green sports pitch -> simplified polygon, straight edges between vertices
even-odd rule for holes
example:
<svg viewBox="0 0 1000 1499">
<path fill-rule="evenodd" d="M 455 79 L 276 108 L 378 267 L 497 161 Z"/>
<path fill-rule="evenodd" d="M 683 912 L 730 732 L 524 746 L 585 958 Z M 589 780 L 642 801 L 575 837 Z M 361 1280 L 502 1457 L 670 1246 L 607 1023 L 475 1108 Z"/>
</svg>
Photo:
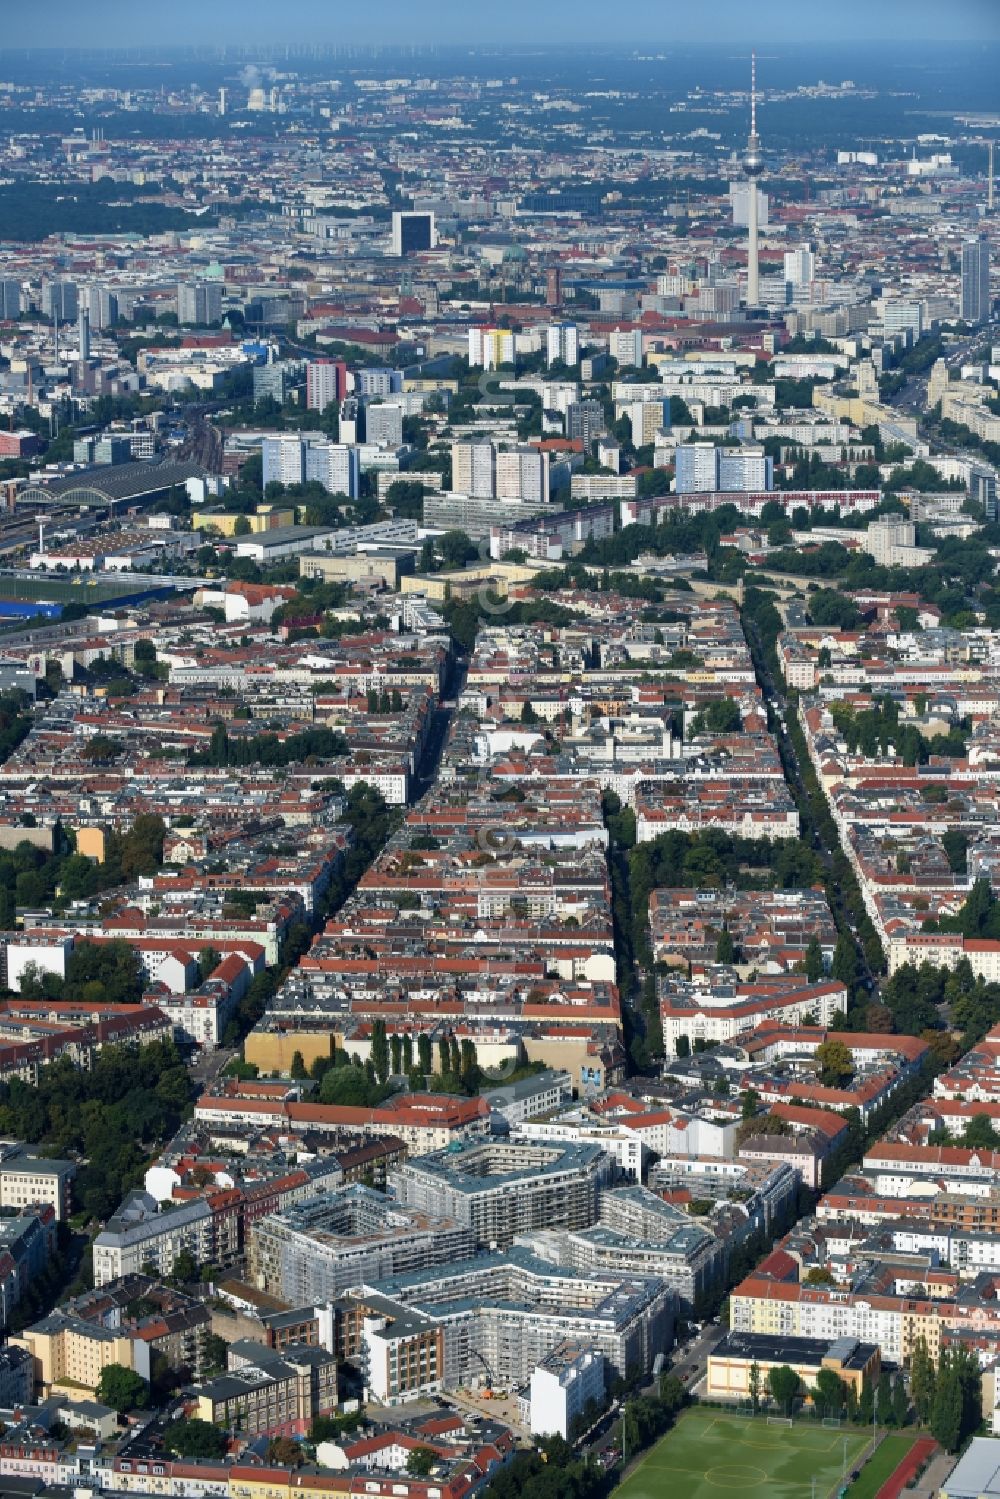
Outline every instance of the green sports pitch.
<svg viewBox="0 0 1000 1499">
<path fill-rule="evenodd" d="M 871 1433 L 864 1429 L 827 1427 L 812 1421 L 798 1421 L 792 1426 L 768 1423 L 764 1416 L 739 1416 L 708 1409 L 686 1411 L 671 1430 L 635 1465 L 615 1491 L 616 1499 L 723 1499 L 724 1493 L 742 1493 L 755 1499 L 812 1499 L 824 1499 L 839 1489 L 846 1468 L 847 1481 L 871 1442 Z"/>
</svg>

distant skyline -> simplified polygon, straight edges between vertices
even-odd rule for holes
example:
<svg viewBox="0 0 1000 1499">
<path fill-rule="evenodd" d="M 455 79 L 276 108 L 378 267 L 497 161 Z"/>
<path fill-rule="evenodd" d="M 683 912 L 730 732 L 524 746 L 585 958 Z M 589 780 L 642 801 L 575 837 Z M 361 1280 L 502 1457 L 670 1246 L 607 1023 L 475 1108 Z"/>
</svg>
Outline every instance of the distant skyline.
<svg viewBox="0 0 1000 1499">
<path fill-rule="evenodd" d="M 500 5 L 471 4 L 465 0 L 382 0 L 368 7 L 335 0 L 174 0 L 162 7 L 129 0 L 50 0 L 46 5 L 28 6 L 6 0 L 0 61 L 5 47 L 119 47 L 221 44 L 240 46 L 316 43 L 324 45 L 503 44 L 609 43 L 638 44 L 652 51 L 668 51 L 671 45 L 716 45 L 834 43 L 874 40 L 1000 42 L 1000 2 L 985 0 L 847 0 L 826 6 L 795 0 L 720 0 L 669 7 L 661 0 L 633 0 L 627 7 L 613 7 L 597 0 L 506 0 Z"/>
</svg>

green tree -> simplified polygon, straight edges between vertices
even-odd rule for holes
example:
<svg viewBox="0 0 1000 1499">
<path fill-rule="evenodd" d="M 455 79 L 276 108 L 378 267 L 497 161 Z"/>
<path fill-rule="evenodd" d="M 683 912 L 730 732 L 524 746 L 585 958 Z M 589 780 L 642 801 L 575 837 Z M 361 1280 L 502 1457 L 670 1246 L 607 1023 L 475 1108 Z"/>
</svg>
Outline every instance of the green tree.
<svg viewBox="0 0 1000 1499">
<path fill-rule="evenodd" d="M 163 1434 L 164 1447 L 181 1458 L 222 1458 L 228 1450 L 228 1439 L 225 1433 L 213 1423 L 198 1418 L 182 1419 L 168 1424 Z"/>
<path fill-rule="evenodd" d="M 950 1453 L 957 1452 L 962 1438 L 962 1425 L 963 1407 L 961 1382 L 958 1370 L 945 1363 L 938 1379 L 930 1417 L 930 1428 L 933 1435 L 943 1449 Z"/>
<path fill-rule="evenodd" d="M 801 1385 L 801 1378 L 793 1369 L 786 1365 L 772 1367 L 768 1372 L 767 1380 L 772 1397 L 781 1410 L 788 1416 L 792 1413 L 793 1402 L 800 1393 Z"/>
<path fill-rule="evenodd" d="M 380 1082 L 384 1083 L 389 1075 L 389 1051 L 385 1023 L 381 1018 L 376 1018 L 372 1025 L 371 1048 L 371 1057 L 375 1072 Z"/>
<path fill-rule="evenodd" d="M 814 933 L 810 938 L 805 955 L 805 975 L 811 984 L 822 980 L 824 970 L 822 949 L 818 938 Z"/>
<path fill-rule="evenodd" d="M 121 1415 L 130 1410 L 147 1408 L 149 1401 L 149 1384 L 140 1375 L 118 1363 L 112 1363 L 102 1368 L 97 1387 L 97 1399 Z"/>
<path fill-rule="evenodd" d="M 764 1382 L 760 1366 L 755 1360 L 750 1367 L 748 1379 L 748 1392 L 750 1397 L 752 1409 L 755 1414 L 758 1410 L 764 1393 Z"/>
<path fill-rule="evenodd" d="M 822 1367 L 817 1373 L 815 1386 L 812 1392 L 813 1402 L 818 1413 L 822 1415 L 836 1415 L 843 1409 L 846 1398 L 846 1389 L 843 1381 L 833 1369 Z"/>
<path fill-rule="evenodd" d="M 909 1402 L 903 1377 L 898 1375 L 892 1386 L 892 1410 L 893 1424 L 898 1427 L 906 1426 L 909 1416 Z"/>
<path fill-rule="evenodd" d="M 817 1047 L 815 1054 L 820 1082 L 829 1087 L 840 1087 L 849 1080 L 853 1073 L 853 1061 L 850 1051 L 844 1043 L 834 1038 L 828 1038 Z"/>
<path fill-rule="evenodd" d="M 185 1249 L 180 1251 L 174 1261 L 171 1276 L 174 1281 L 181 1284 L 192 1282 L 198 1278 L 198 1264 L 193 1255 Z"/>
<path fill-rule="evenodd" d="M 428 1034 L 421 1032 L 417 1038 L 417 1064 L 421 1073 L 425 1076 L 429 1075 L 433 1069 L 432 1054 L 432 1044 Z"/>
<path fill-rule="evenodd" d="M 758 1112 L 761 1100 L 759 1095 L 753 1088 L 747 1088 L 741 1095 L 741 1120 L 746 1121 L 753 1118 Z"/>
<path fill-rule="evenodd" d="M 968 1120 L 963 1137 L 963 1143 L 966 1147 L 995 1149 L 1000 1146 L 1000 1138 L 992 1123 L 990 1116 L 984 1113 L 976 1113 Z"/>
<path fill-rule="evenodd" d="M 290 1076 L 292 1080 L 300 1081 L 308 1079 L 309 1075 L 301 1050 L 295 1050 L 293 1054 L 290 1066 Z"/>
<path fill-rule="evenodd" d="M 419 1477 L 428 1477 L 438 1459 L 438 1454 L 431 1448 L 424 1446 L 418 1446 L 409 1452 L 406 1462 L 406 1469 L 409 1474 Z"/>
<path fill-rule="evenodd" d="M 858 966 L 857 951 L 850 937 L 842 931 L 837 940 L 831 970 L 832 976 L 851 989 L 857 978 Z"/>
<path fill-rule="evenodd" d="M 936 1387 L 936 1372 L 933 1360 L 927 1348 L 926 1340 L 921 1336 L 916 1340 L 911 1359 L 910 1382 L 912 1399 L 919 1420 L 925 1424 L 929 1421 L 934 1402 Z"/>
<path fill-rule="evenodd" d="M 730 932 L 727 927 L 723 926 L 716 944 L 715 958 L 718 963 L 730 965 L 734 963 L 736 956 L 735 946 Z"/>
<path fill-rule="evenodd" d="M 200 950 L 198 956 L 198 967 L 199 981 L 203 983 L 211 974 L 219 964 L 221 960 L 221 954 L 213 947 L 209 945 Z"/>
<path fill-rule="evenodd" d="M 659 1387 L 659 1397 L 668 1414 L 673 1415 L 685 1405 L 687 1398 L 687 1391 L 679 1376 L 664 1371 L 660 1378 Z"/>
</svg>

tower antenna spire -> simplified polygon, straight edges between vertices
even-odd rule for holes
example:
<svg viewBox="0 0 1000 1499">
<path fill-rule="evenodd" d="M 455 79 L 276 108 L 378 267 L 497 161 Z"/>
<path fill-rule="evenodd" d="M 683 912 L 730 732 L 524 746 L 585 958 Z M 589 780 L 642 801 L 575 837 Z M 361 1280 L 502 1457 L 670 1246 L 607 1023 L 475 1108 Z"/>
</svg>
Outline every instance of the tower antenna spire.
<svg viewBox="0 0 1000 1499">
<path fill-rule="evenodd" d="M 743 159 L 743 165 L 747 180 L 748 261 L 747 266 L 747 306 L 756 307 L 759 301 L 758 200 L 758 181 L 764 166 L 760 140 L 757 132 L 756 117 L 757 94 L 756 79 L 756 50 L 751 53 L 751 108 L 750 131 Z"/>
<path fill-rule="evenodd" d="M 754 49 L 751 55 L 751 119 L 750 132 L 751 136 L 756 136 L 756 53 Z"/>
</svg>

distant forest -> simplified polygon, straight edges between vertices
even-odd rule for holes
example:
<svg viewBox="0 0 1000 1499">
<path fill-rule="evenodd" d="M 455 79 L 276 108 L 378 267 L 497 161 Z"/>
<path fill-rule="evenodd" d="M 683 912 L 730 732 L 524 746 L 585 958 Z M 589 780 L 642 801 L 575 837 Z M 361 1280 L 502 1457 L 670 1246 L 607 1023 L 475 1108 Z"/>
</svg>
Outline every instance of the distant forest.
<svg viewBox="0 0 1000 1499">
<path fill-rule="evenodd" d="M 138 197 L 131 186 L 117 182 L 103 181 L 96 184 L 43 184 L 23 182 L 0 187 L 0 240 L 40 241 L 55 233 L 132 233 L 144 235 L 191 227 L 206 222 L 205 218 Z"/>
</svg>

